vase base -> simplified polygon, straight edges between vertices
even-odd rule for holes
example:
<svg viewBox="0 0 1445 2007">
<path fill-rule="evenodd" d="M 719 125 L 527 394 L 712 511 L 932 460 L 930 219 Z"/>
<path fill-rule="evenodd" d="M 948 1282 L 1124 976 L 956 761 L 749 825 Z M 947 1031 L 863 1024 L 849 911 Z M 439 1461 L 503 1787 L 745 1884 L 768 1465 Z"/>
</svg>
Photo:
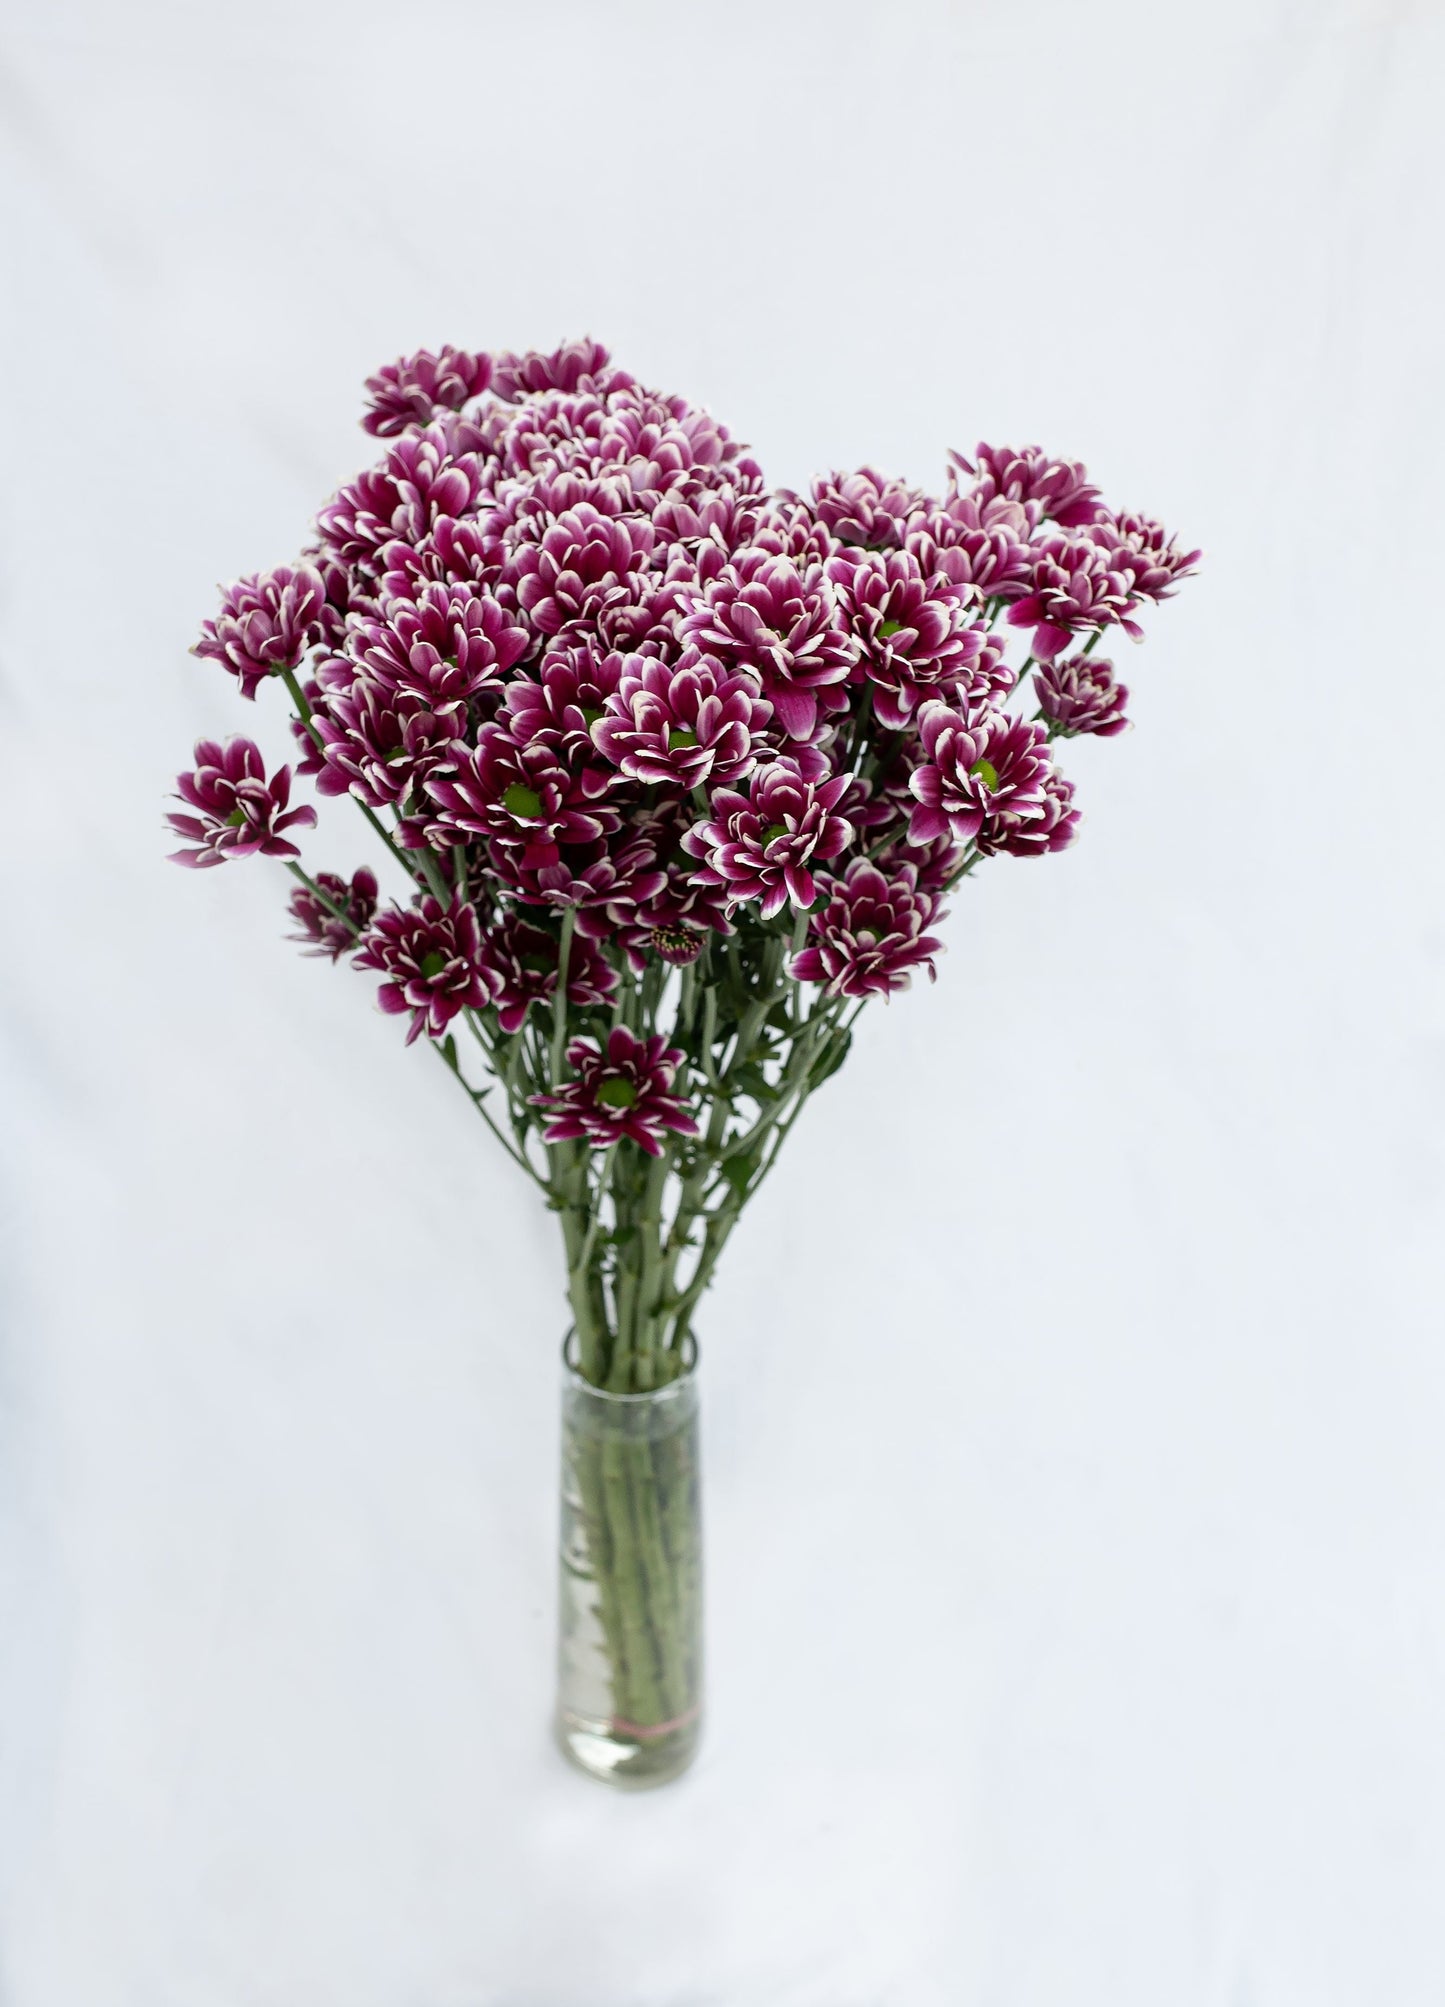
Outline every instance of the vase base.
<svg viewBox="0 0 1445 2007">
<path fill-rule="evenodd" d="M 580 1717 L 564 1710 L 556 1715 L 556 1736 L 563 1753 L 576 1768 L 597 1780 L 625 1789 L 646 1789 L 662 1785 L 681 1775 L 693 1761 L 700 1737 L 700 1721 L 697 1715 L 661 1730 L 642 1730 L 632 1735 L 611 1722 Z"/>
</svg>

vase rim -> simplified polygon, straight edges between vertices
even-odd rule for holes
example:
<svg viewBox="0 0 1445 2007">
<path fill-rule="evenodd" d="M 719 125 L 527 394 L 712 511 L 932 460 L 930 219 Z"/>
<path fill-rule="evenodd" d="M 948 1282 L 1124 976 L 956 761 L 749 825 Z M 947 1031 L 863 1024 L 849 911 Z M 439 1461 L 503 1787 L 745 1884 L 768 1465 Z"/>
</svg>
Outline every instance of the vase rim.
<svg viewBox="0 0 1445 2007">
<path fill-rule="evenodd" d="M 576 1335 L 575 1327 L 569 1327 L 562 1344 L 561 1358 L 565 1376 L 570 1384 L 601 1400 L 619 1404 L 654 1402 L 690 1387 L 695 1383 L 698 1363 L 698 1349 L 695 1337 L 689 1332 L 685 1341 L 683 1370 L 674 1378 L 653 1389 L 630 1392 L 623 1392 L 597 1386 L 581 1373 L 573 1358 Z"/>
</svg>

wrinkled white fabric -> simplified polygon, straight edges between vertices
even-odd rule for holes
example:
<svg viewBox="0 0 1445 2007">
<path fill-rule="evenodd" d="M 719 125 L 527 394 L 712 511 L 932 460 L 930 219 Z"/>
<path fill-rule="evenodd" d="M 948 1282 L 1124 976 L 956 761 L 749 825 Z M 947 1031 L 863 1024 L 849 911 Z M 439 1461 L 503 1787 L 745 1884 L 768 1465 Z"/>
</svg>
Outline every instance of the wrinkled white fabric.
<svg viewBox="0 0 1445 2007">
<path fill-rule="evenodd" d="M 20 2007 L 1432 2007 L 1445 1995 L 1445 1581 L 1440 745 L 1442 11 L 1425 0 L 1280 0 L 642 5 L 52 0 L 10 10 L 0 34 L 5 255 L 0 727 L 4 964 L 0 1404 L 0 2002 Z M 197 876 L 166 866 L 161 797 L 198 735 L 248 730 L 277 758 L 288 744 L 276 691 L 252 707 L 186 652 L 221 580 L 290 558 L 315 508 L 371 454 L 356 424 L 364 375 L 415 345 L 543 346 L 588 330 L 646 380 L 708 403 L 784 483 L 867 462 L 936 484 L 949 446 L 1037 440 L 1087 460 L 1110 500 L 1162 514 L 1207 560 L 1125 661 L 1136 730 L 1068 751 L 1087 819 L 1069 855 L 990 866 L 956 901 L 939 981 L 874 1011 L 731 1251 L 703 1324 L 711 1640 L 710 1735 L 696 1773 L 663 1795 L 619 1799 L 568 1772 L 548 1745 L 560 1274 L 552 1227 L 439 1068 L 374 1009 L 368 984 L 284 943 L 284 873 L 263 860 Z M 366 830 L 337 803 L 308 851 L 328 869 L 369 860 Z"/>
</svg>

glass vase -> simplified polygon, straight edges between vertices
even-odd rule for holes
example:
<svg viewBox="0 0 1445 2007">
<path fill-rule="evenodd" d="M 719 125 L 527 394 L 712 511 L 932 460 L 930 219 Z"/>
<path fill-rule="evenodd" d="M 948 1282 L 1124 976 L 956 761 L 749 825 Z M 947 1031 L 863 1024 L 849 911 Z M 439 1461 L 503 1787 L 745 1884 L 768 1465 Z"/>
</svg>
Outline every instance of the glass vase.
<svg viewBox="0 0 1445 2007">
<path fill-rule="evenodd" d="M 700 1733 L 702 1688 L 702 1583 L 698 1409 L 695 1373 L 689 1372 L 652 1392 L 619 1394 L 597 1389 L 568 1367 L 563 1388 L 559 1656 L 557 1734 L 566 1756 L 589 1775 L 627 1788 L 655 1786 L 680 1774 L 693 1759 Z"/>
</svg>

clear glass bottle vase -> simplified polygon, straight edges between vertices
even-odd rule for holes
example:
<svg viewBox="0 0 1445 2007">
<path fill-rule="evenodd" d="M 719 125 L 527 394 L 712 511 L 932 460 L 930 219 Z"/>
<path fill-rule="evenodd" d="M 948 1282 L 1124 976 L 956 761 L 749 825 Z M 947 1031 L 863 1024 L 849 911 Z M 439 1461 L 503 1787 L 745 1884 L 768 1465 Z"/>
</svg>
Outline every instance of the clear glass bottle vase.
<svg viewBox="0 0 1445 2007">
<path fill-rule="evenodd" d="M 695 1376 L 691 1371 L 652 1392 L 619 1394 L 596 1388 L 568 1367 L 563 1388 L 559 1656 L 557 1733 L 566 1756 L 591 1776 L 631 1788 L 660 1784 L 680 1774 L 693 1758 L 700 1734 L 702 1690 L 702 1581 L 698 1408 Z"/>
</svg>

